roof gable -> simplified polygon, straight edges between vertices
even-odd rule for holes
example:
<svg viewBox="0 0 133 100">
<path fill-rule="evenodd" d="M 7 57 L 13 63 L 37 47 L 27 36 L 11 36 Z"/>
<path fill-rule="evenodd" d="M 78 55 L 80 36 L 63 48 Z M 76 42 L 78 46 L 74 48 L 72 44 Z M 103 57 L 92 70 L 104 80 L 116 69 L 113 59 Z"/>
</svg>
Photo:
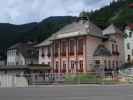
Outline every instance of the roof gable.
<svg viewBox="0 0 133 100">
<path fill-rule="evenodd" d="M 82 21 L 74 22 L 66 26 L 60 30 L 56 33 L 54 34 L 56 34 L 54 38 L 52 39 L 55 39 L 68 38 L 77 36 L 88 35 L 100 37 L 103 37 L 102 32 L 102 30 L 98 27 L 88 20 L 89 21 L 83 21 L 85 22 Z"/>
<path fill-rule="evenodd" d="M 107 27 L 107 28 L 103 30 L 103 35 L 109 35 L 118 33 L 122 33 L 123 32 L 119 29 L 113 24 L 111 24 L 111 25 Z"/>
</svg>

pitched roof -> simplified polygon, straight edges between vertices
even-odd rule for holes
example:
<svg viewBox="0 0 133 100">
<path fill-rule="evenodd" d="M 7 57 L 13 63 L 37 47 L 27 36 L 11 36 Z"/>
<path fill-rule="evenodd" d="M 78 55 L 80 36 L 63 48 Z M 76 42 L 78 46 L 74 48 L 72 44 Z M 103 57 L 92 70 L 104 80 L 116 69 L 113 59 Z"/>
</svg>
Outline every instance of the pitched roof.
<svg viewBox="0 0 133 100">
<path fill-rule="evenodd" d="M 103 30 L 103 35 L 109 35 L 118 33 L 122 33 L 123 32 L 119 29 L 113 24 L 111 24 L 111 25 L 107 27 L 107 28 Z"/>
<path fill-rule="evenodd" d="M 94 52 L 93 56 L 103 56 L 101 57 L 107 56 L 111 56 L 111 52 L 103 45 L 99 45 Z"/>
<path fill-rule="evenodd" d="M 52 36 L 53 41 L 55 39 L 67 38 L 79 36 L 88 35 L 94 36 L 102 38 L 104 37 L 102 34 L 102 30 L 98 27 L 88 20 L 89 21 L 86 21 L 82 22 L 84 21 L 74 22 L 66 26 L 60 30 L 56 33 L 55 32 L 55 36 Z"/>
<path fill-rule="evenodd" d="M 9 48 L 8 48 L 9 51 L 10 49 L 17 49 L 25 58 L 30 58 L 31 56 L 34 55 L 34 57 L 36 57 L 37 58 L 38 56 L 37 55 L 38 54 L 37 51 L 33 48 L 34 43 L 22 43 L 21 42 L 14 45 Z M 33 53 L 32 51 L 34 51 Z M 34 53 L 34 54 L 33 54 Z"/>
<path fill-rule="evenodd" d="M 49 38 L 36 45 L 33 47 L 41 47 L 48 46 L 53 42 L 50 40 L 51 38 L 50 36 Z"/>
<path fill-rule="evenodd" d="M 20 42 L 18 43 L 17 43 L 8 48 L 8 49 L 12 49 L 25 48 L 31 47 L 36 43 L 28 42 Z"/>
</svg>

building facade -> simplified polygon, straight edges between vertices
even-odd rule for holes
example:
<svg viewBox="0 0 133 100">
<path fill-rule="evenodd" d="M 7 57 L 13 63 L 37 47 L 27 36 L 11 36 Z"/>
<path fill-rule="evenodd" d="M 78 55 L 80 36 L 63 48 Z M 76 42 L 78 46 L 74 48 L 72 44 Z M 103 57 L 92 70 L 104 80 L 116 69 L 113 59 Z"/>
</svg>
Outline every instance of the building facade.
<svg viewBox="0 0 133 100">
<path fill-rule="evenodd" d="M 103 31 L 97 26 L 88 20 L 83 20 L 83 19 L 79 21 L 78 21 L 66 26 L 53 35 L 48 39 L 51 43 L 45 46 L 45 42 L 47 44 L 47 40 L 43 41 L 40 49 L 39 52 L 39 61 L 41 65 L 44 61 L 44 63 L 51 62 L 51 67 L 53 68 L 53 72 L 60 73 L 78 73 L 76 72 L 84 73 L 92 71 L 96 69 L 97 65 L 103 67 L 103 69 L 105 68 L 114 69 L 119 68 L 124 62 L 124 50 L 123 37 L 123 33 L 117 28 L 113 25 L 111 25 L 104 30 Z M 45 51 L 44 55 L 47 51 L 50 46 L 51 49 L 51 57 L 48 59 L 42 56 L 43 52 L 41 51 Z"/>
<path fill-rule="evenodd" d="M 104 31 L 103 29 L 103 35 L 108 37 L 108 40 L 104 41 L 104 44 L 106 48 L 108 48 L 111 53 L 111 57 L 107 58 L 108 61 L 107 62 L 110 67 L 110 65 L 114 68 L 119 67 L 124 64 L 124 55 L 125 57 L 124 52 L 125 54 L 124 49 L 124 41 L 123 32 L 121 31 L 116 27 L 112 24 L 113 25 L 108 26 Z"/>
<path fill-rule="evenodd" d="M 128 63 L 133 63 L 133 24 L 128 25 L 125 29 L 125 36 L 124 43 L 125 57 L 125 62 Z"/>
<path fill-rule="evenodd" d="M 51 46 L 52 42 L 51 40 L 50 42 L 50 38 L 47 39 L 38 44 L 33 47 L 38 48 L 39 52 L 38 63 L 44 65 L 50 65 L 51 66 L 52 65 L 51 60 L 52 62 L 52 46 L 51 48 L 52 44 Z"/>
<path fill-rule="evenodd" d="M 7 54 L 7 65 L 23 65 L 34 64 L 38 64 L 38 51 L 33 48 L 32 45 L 33 44 L 23 43 L 18 43 L 14 45 L 9 48 L 8 47 Z"/>
</svg>

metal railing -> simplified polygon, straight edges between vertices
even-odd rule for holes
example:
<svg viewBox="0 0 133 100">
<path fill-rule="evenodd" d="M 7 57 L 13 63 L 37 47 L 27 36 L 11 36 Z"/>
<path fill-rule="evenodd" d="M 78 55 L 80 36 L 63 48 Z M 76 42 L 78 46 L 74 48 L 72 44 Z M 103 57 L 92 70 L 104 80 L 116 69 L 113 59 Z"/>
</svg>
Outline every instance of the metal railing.
<svg viewBox="0 0 133 100">
<path fill-rule="evenodd" d="M 67 74 L 61 73 L 40 73 L 24 74 L 0 74 L 0 84 L 2 88 L 2 86 L 9 87 L 7 86 L 12 87 L 16 87 L 14 86 L 19 87 L 19 86 L 22 87 L 26 87 L 32 85 L 42 85 L 59 84 L 114 84 L 118 82 L 117 77 L 118 77 L 117 73 L 113 73 L 112 71 L 112 73 L 108 72 L 103 73 L 89 72 L 87 73 L 71 73 Z"/>
</svg>

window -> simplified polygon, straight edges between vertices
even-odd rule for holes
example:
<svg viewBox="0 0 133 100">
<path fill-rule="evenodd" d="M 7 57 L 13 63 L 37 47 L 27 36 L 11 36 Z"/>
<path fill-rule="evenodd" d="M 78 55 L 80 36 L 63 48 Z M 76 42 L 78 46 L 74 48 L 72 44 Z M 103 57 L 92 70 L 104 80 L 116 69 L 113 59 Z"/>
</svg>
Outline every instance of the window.
<svg viewBox="0 0 133 100">
<path fill-rule="evenodd" d="M 111 61 L 109 59 L 108 63 L 108 67 L 111 68 Z"/>
<path fill-rule="evenodd" d="M 116 68 L 118 68 L 118 61 L 116 61 Z"/>
<path fill-rule="evenodd" d="M 56 62 L 56 67 L 55 65 L 56 69 L 55 67 L 55 72 L 59 72 L 58 71 L 59 64 L 57 60 Z"/>
<path fill-rule="evenodd" d="M 54 54 L 56 58 L 58 55 L 59 44 L 60 43 L 56 41 L 55 44 L 55 54 Z"/>
<path fill-rule="evenodd" d="M 63 69 L 66 69 L 66 63 L 67 62 L 63 61 Z"/>
<path fill-rule="evenodd" d="M 131 39 L 132 35 L 132 32 L 129 32 L 129 36 Z"/>
<path fill-rule="evenodd" d="M 107 61 L 105 59 L 104 63 L 106 69 L 107 66 Z"/>
<path fill-rule="evenodd" d="M 73 71 L 74 67 L 74 61 L 71 61 L 71 68 Z"/>
<path fill-rule="evenodd" d="M 79 39 L 78 42 L 78 54 L 83 54 L 83 39 Z"/>
<path fill-rule="evenodd" d="M 129 54 L 127 60 L 129 63 L 131 60 L 131 56 Z"/>
<path fill-rule="evenodd" d="M 62 56 L 66 56 L 66 41 L 62 41 L 62 47 L 61 45 L 62 51 Z"/>
<path fill-rule="evenodd" d="M 56 62 L 56 69 L 58 69 L 59 64 L 60 63 Z"/>
<path fill-rule="evenodd" d="M 112 44 L 112 53 L 114 53 L 114 44 Z"/>
<path fill-rule="evenodd" d="M 118 52 L 118 45 L 116 45 L 116 52 Z"/>
<path fill-rule="evenodd" d="M 41 49 L 42 53 L 41 56 L 44 57 L 45 56 L 44 52 L 44 48 Z"/>
<path fill-rule="evenodd" d="M 132 57 L 133 55 L 133 48 L 132 50 Z"/>
<path fill-rule="evenodd" d="M 96 60 L 95 63 L 97 65 L 101 64 L 100 63 L 100 60 Z"/>
<path fill-rule="evenodd" d="M 80 68 L 80 72 L 83 72 L 83 61 L 81 59 L 79 62 Z"/>
<path fill-rule="evenodd" d="M 130 43 L 127 43 L 127 49 L 130 49 Z"/>
<path fill-rule="evenodd" d="M 67 62 L 63 61 L 63 67 L 62 72 L 65 73 L 66 71 L 66 63 Z"/>
<path fill-rule="evenodd" d="M 115 68 L 115 61 L 112 61 L 112 67 Z"/>
<path fill-rule="evenodd" d="M 47 56 L 50 57 L 51 55 L 51 47 L 49 45 L 47 51 L 48 49 L 47 54 Z"/>
<path fill-rule="evenodd" d="M 74 55 L 74 48 L 75 40 L 70 40 L 70 54 L 71 56 Z"/>
<path fill-rule="evenodd" d="M 50 62 L 48 62 L 48 65 L 50 65 Z"/>
</svg>

